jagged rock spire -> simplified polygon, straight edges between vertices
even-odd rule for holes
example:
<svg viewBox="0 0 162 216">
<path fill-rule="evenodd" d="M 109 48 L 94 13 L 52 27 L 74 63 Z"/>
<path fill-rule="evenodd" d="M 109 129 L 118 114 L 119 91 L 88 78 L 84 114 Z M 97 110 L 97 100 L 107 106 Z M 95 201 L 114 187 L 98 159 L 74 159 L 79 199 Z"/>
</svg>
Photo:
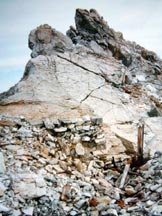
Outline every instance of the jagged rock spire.
<svg viewBox="0 0 162 216">
<path fill-rule="evenodd" d="M 85 10 L 81 9 L 77 9 L 75 16 L 75 22 L 76 28 L 72 27 L 67 31 L 67 35 L 71 38 L 74 44 L 80 44 L 90 48 L 95 52 L 99 52 L 107 55 L 112 56 L 118 60 L 121 60 L 123 64 L 127 67 L 134 67 L 133 65 L 138 63 L 139 58 L 150 61 L 158 62 L 159 64 L 159 59 L 155 53 L 148 51 L 134 42 L 134 43 L 125 40 L 121 32 L 117 32 L 110 28 L 106 21 L 99 14 L 95 9 Z"/>
</svg>

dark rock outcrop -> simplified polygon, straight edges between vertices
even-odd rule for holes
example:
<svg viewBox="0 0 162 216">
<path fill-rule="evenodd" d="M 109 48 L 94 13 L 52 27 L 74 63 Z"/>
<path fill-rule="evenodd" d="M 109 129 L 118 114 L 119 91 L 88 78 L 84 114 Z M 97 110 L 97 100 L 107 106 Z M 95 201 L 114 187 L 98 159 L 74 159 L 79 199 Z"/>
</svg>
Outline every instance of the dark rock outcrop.
<svg viewBox="0 0 162 216">
<path fill-rule="evenodd" d="M 68 50 L 72 49 L 72 44 L 71 40 L 60 32 L 56 31 L 55 29 L 50 26 L 46 24 L 44 24 L 35 29 L 30 32 L 29 39 L 29 48 L 32 50 L 31 57 L 34 57 L 33 58 L 39 55 L 51 55 L 56 53 L 57 52 L 64 52 Z"/>
<path fill-rule="evenodd" d="M 89 11 L 81 9 L 77 9 L 75 17 L 76 29 L 75 28 L 71 26 L 69 30 L 67 31 L 67 35 L 71 38 L 74 44 L 82 44 L 86 46 L 87 46 L 93 50 L 95 42 L 98 45 L 103 49 L 103 53 L 114 56 L 116 59 L 121 60 L 124 65 L 128 67 L 135 64 L 138 64 L 138 59 L 141 58 L 148 61 L 152 63 L 158 62 L 158 64 L 160 60 L 155 53 L 148 51 L 142 47 L 134 43 L 125 40 L 121 32 L 116 32 L 111 28 L 109 26 L 105 20 L 98 13 L 94 8 Z M 162 64 L 160 62 L 160 66 L 158 70 L 159 71 L 161 72 L 162 68 Z M 156 71 L 158 69 L 154 68 L 152 68 Z"/>
</svg>

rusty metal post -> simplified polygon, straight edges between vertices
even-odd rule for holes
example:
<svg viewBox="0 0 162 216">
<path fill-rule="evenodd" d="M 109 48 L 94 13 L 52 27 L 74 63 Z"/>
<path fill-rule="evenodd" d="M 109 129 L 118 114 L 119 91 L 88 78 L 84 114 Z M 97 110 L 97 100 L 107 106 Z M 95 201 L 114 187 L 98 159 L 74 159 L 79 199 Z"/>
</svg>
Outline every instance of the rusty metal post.
<svg viewBox="0 0 162 216">
<path fill-rule="evenodd" d="M 144 136 L 144 124 L 142 123 L 143 124 L 139 124 L 138 129 L 138 133 L 137 148 L 137 157 L 138 163 L 140 166 L 143 162 L 143 150 Z"/>
</svg>

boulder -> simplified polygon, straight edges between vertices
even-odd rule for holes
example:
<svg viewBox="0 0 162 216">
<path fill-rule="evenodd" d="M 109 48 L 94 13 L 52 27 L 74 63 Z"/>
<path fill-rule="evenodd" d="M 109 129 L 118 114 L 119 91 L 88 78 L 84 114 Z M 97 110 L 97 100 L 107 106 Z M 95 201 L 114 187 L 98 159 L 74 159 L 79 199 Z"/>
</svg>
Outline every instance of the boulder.
<svg viewBox="0 0 162 216">
<path fill-rule="evenodd" d="M 4 153 L 0 152 L 0 174 L 4 174 L 6 170 L 5 162 L 4 159 L 3 154 Z"/>
<path fill-rule="evenodd" d="M 22 198 L 27 199 L 31 199 L 40 197 L 45 195 L 46 193 L 46 183 L 42 176 L 37 175 L 34 173 L 22 173 L 20 174 L 16 174 L 16 175 L 11 178 L 13 178 L 13 182 L 12 187 L 15 193 L 20 195 Z"/>
<path fill-rule="evenodd" d="M 28 40 L 29 48 L 32 50 L 31 57 L 35 57 L 39 55 L 51 55 L 55 53 L 56 52 L 64 52 L 72 49 L 72 43 L 70 39 L 60 32 L 57 31 L 53 28 L 47 24 L 44 24 L 31 31 L 29 35 L 29 42 Z"/>
</svg>

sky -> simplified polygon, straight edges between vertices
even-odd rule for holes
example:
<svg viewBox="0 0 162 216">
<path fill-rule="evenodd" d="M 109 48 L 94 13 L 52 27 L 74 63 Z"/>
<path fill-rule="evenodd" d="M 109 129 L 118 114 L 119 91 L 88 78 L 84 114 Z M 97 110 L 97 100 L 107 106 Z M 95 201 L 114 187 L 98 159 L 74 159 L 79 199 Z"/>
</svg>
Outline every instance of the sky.
<svg viewBox="0 0 162 216">
<path fill-rule="evenodd" d="M 0 92 L 6 91 L 20 80 L 23 75 L 26 64 L 30 58 L 31 51 L 28 47 L 28 36 L 30 31 L 40 25 L 46 23 L 65 34 L 70 25 L 74 25 L 74 17 L 76 8 L 88 9 L 93 8 L 97 9 L 100 15 L 104 17 L 110 27 L 117 31 L 121 31 L 126 40 L 134 41 L 147 49 L 156 52 L 162 59 L 162 0 L 26 0 L 0 0 L 0 25 L 1 29 L 0 38 Z"/>
</svg>

